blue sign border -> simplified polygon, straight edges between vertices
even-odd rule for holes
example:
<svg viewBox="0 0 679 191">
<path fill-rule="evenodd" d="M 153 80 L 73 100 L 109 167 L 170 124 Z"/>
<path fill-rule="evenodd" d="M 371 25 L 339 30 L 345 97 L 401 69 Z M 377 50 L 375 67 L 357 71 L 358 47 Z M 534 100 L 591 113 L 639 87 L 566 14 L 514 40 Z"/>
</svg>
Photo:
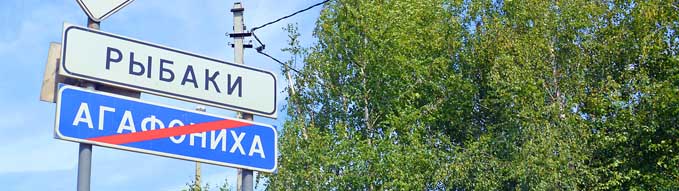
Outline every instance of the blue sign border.
<svg viewBox="0 0 679 191">
<path fill-rule="evenodd" d="M 67 85 L 59 84 L 59 88 L 57 100 L 54 134 L 55 132 L 55 138 L 74 142 L 85 143 L 105 147 L 135 152 L 179 159 L 223 166 L 238 168 L 255 170 L 257 171 L 273 173 L 277 170 L 278 162 L 277 158 L 278 156 L 278 133 L 275 127 L 270 125 L 241 119 L 220 116 L 203 112 L 194 111 L 161 104 L 153 103 L 146 101 L 109 93 L 90 90 Z M 136 102 L 153 105 L 158 107 L 162 107 L 181 111 L 210 116 L 252 124 L 271 128 L 274 133 L 274 152 L 276 156 L 274 156 L 274 166 L 270 169 L 265 169 L 229 163 L 225 163 L 216 161 L 199 158 L 185 156 L 169 153 L 155 151 L 119 145 L 92 141 L 84 139 L 69 137 L 62 135 L 59 130 L 62 93 L 68 89 L 70 89 L 92 93 L 126 100 Z"/>
</svg>

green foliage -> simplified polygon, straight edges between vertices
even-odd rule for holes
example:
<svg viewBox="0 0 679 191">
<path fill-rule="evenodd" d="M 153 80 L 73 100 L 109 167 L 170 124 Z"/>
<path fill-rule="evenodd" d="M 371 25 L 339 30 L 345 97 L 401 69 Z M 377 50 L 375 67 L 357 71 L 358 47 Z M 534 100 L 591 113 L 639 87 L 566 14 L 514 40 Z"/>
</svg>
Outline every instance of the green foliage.
<svg viewBox="0 0 679 191">
<path fill-rule="evenodd" d="M 210 186 L 208 183 L 206 183 L 202 186 L 197 184 L 195 180 L 193 180 L 189 183 L 186 183 L 186 188 L 182 189 L 182 191 L 209 191 L 211 187 Z M 231 188 L 229 184 L 227 179 L 225 179 L 223 184 L 217 187 L 213 187 L 217 189 L 215 190 L 224 191 L 231 191 Z"/>
<path fill-rule="evenodd" d="M 220 186 L 216 188 L 220 190 L 218 191 L 231 191 L 231 188 L 229 184 L 228 185 L 228 180 L 225 179 L 223 184 Z"/>
<path fill-rule="evenodd" d="M 194 180 L 189 183 L 186 183 L 186 188 L 182 189 L 182 191 L 208 191 L 210 186 L 209 185 L 208 183 L 202 186 L 197 184 L 198 183 Z"/>
<path fill-rule="evenodd" d="M 288 88 L 288 119 L 281 133 L 278 174 L 265 176 L 267 189 L 276 190 L 619 190 L 679 190 L 679 35 L 679 2 L 658 0 L 642 1 L 600 1 L 578 0 L 554 1 L 533 0 L 511 1 L 413 0 L 386 1 L 338 0 L 326 4 L 317 23 L 315 45 L 308 48 L 300 47 L 295 26 L 288 26 L 290 48 L 283 49 L 293 55 L 287 65 L 301 68 L 300 73 L 292 73 L 285 67 L 283 71 L 293 85 Z"/>
</svg>

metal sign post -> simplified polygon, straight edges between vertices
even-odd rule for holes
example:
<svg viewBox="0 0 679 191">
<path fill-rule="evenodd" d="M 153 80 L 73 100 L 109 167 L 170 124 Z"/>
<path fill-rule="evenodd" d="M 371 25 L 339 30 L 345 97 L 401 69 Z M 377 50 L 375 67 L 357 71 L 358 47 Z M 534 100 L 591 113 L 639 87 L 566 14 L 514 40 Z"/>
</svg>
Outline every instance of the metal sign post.
<svg viewBox="0 0 679 191">
<path fill-rule="evenodd" d="M 92 145 L 85 143 L 80 143 L 79 146 L 78 170 L 77 181 L 77 191 L 89 191 L 90 189 L 91 166 L 92 154 Z M 96 30 L 100 30 L 100 23 L 89 18 L 87 24 L 88 28 Z M 84 85 L 87 89 L 91 90 L 95 90 L 95 83 L 85 83 Z"/>
<path fill-rule="evenodd" d="M 86 0 L 76 0 L 86 14 L 88 15 L 88 20 L 87 25 L 89 29 L 96 30 L 100 30 L 100 21 L 111 15 L 128 4 L 132 2 L 132 0 L 97 1 Z M 91 166 L 92 154 L 92 145 L 87 143 L 80 143 L 79 146 L 78 171 L 77 182 L 77 190 L 82 191 L 89 191 L 90 189 Z M 82 85 L 90 90 L 95 90 L 96 88 L 95 84 L 91 82 L 86 82 Z M 133 92 L 131 95 L 134 96 Z"/>
</svg>

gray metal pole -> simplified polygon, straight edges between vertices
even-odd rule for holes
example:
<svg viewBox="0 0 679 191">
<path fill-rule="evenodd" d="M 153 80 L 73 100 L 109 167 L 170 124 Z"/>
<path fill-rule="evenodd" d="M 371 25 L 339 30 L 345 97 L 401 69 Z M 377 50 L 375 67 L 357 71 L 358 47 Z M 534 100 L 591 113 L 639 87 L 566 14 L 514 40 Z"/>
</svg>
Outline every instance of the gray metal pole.
<svg viewBox="0 0 679 191">
<path fill-rule="evenodd" d="M 242 191 L 252 191 L 254 187 L 253 184 L 253 170 L 239 169 L 239 174 L 237 182 L 241 184 L 237 186 L 237 190 Z M 244 33 L 244 21 L 243 16 L 244 8 L 240 2 L 235 2 L 233 7 L 231 11 L 234 17 L 234 34 Z M 244 45 L 243 41 L 244 37 L 239 35 L 240 36 L 234 36 L 234 55 L 236 64 L 244 64 L 244 58 L 243 60 L 244 52 Z M 241 115 L 242 119 L 253 121 L 253 115 L 250 113 L 242 113 Z"/>
<path fill-rule="evenodd" d="M 77 191 L 89 191 L 90 189 L 91 166 L 92 148 L 91 144 L 80 143 L 79 146 L 78 172 L 77 179 Z"/>
<path fill-rule="evenodd" d="M 77 191 L 89 191 L 91 183 L 90 184 L 91 172 L 92 150 L 92 144 L 80 143 L 79 146 L 78 164 L 77 187 Z M 87 24 L 88 28 L 94 29 L 98 30 L 100 27 L 99 23 L 92 20 L 88 18 L 88 22 Z M 87 82 L 82 85 L 90 90 L 95 90 L 95 83 Z"/>
</svg>

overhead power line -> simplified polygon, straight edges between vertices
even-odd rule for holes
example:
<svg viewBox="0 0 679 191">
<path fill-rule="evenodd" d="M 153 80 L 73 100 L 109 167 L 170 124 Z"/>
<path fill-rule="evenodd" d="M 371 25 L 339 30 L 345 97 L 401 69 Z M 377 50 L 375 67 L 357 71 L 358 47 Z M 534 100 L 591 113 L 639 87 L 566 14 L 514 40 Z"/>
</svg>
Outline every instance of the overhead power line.
<svg viewBox="0 0 679 191">
<path fill-rule="evenodd" d="M 252 34 L 259 43 L 262 46 L 257 47 L 256 50 L 258 53 L 264 55 L 269 58 L 277 62 L 281 65 L 297 73 L 301 73 L 299 71 L 292 67 L 271 56 L 268 54 L 263 52 L 265 46 L 259 39 L 254 32 Z"/>
<path fill-rule="evenodd" d="M 297 11 L 293 13 L 280 18 L 273 21 L 269 22 L 257 27 L 252 28 L 250 32 L 254 32 L 256 30 L 267 26 L 288 18 L 300 13 L 304 12 L 310 9 L 323 4 L 329 1 L 330 0 L 325 0 L 323 1 L 318 3 L 301 10 Z"/>
<path fill-rule="evenodd" d="M 257 30 L 285 19 L 289 18 L 297 14 L 301 13 L 328 2 L 330 0 L 325 0 L 323 1 L 315 4 L 308 7 L 304 9 L 299 10 L 291 14 L 284 16 L 273 21 L 271 21 L 257 27 L 251 28 L 250 32 L 255 39 L 261 46 L 257 47 L 256 46 L 256 51 L 261 54 L 277 62 L 283 66 L 297 73 L 301 73 L 299 71 L 286 64 L 275 58 L 266 53 L 263 52 L 266 46 L 265 45 L 257 36 L 255 32 L 255 30 Z"/>
</svg>

